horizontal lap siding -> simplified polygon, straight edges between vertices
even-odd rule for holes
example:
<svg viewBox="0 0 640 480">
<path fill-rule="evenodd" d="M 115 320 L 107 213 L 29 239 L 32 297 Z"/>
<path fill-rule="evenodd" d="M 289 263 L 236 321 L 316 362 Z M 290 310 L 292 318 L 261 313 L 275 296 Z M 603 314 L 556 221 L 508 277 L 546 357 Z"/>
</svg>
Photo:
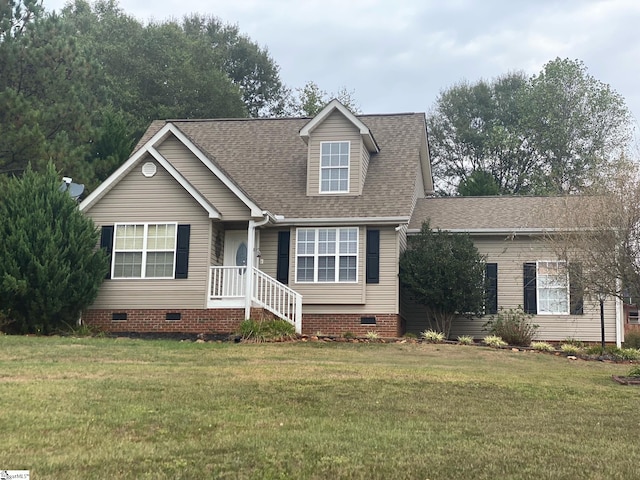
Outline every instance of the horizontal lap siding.
<svg viewBox="0 0 640 480">
<path fill-rule="evenodd" d="M 556 256 L 541 239 L 535 238 L 476 237 L 473 241 L 481 254 L 486 255 L 486 262 L 498 263 L 498 306 L 505 309 L 523 306 L 523 263 L 544 260 L 554 260 Z M 560 341 L 570 337 L 588 341 L 599 341 L 601 336 L 599 302 L 585 298 L 583 315 L 533 315 L 532 323 L 539 325 L 535 339 Z M 461 335 L 472 335 L 478 339 L 488 334 L 483 328 L 490 316 L 480 318 L 468 319 L 461 317 L 454 322 L 451 333 L 452 338 Z M 423 307 L 403 302 L 403 315 L 408 321 L 410 331 L 416 333 L 429 327 Z M 615 341 L 615 301 L 611 299 L 606 301 L 605 316 L 605 336 L 609 342 Z"/>
<path fill-rule="evenodd" d="M 362 164 L 361 151 L 363 147 L 359 132 L 354 125 L 338 112 L 334 112 L 311 132 L 309 142 L 309 152 L 307 174 L 307 194 L 311 196 L 320 195 L 320 142 L 327 142 L 350 141 L 350 167 L 349 186 L 351 195 L 359 195 L 362 191 Z"/>
<path fill-rule="evenodd" d="M 271 277 L 276 278 L 277 272 L 277 259 L 278 237 L 278 232 L 283 230 L 269 229 L 259 230 L 259 248 L 261 253 L 261 257 L 258 268 Z M 290 266 L 291 264 L 291 252 L 290 254 Z"/>
<path fill-rule="evenodd" d="M 117 279 L 104 281 L 97 298 L 91 308 L 109 309 L 114 308 L 203 308 L 206 303 L 206 290 L 210 252 L 209 230 L 210 226 L 207 212 L 157 163 L 157 174 L 150 178 L 144 177 L 139 169 L 143 162 L 136 167 L 87 212 L 98 227 L 118 223 L 137 223 L 174 222 L 191 225 L 189 259 L 189 275 L 187 279 L 171 280 L 139 279 L 125 280 Z"/>
<path fill-rule="evenodd" d="M 380 271 L 379 283 L 370 283 L 365 285 L 366 289 L 366 311 L 397 314 L 399 310 L 398 300 L 399 282 L 398 275 L 399 263 L 399 249 L 398 234 L 393 226 L 385 228 L 380 228 L 380 255 L 379 259 Z M 364 259 L 365 252 L 362 253 Z"/>
<path fill-rule="evenodd" d="M 196 157 L 179 141 L 170 135 L 161 145 L 158 150 L 196 189 L 206 197 L 209 201 L 222 215 L 224 220 L 231 221 L 246 220 L 250 219 L 250 212 L 247 206 L 228 188 Z"/>
</svg>

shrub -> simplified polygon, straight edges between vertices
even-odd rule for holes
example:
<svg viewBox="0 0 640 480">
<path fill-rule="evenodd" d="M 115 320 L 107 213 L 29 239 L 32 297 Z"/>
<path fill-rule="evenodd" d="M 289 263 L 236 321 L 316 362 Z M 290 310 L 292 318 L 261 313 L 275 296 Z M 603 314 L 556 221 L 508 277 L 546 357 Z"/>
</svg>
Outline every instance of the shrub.
<svg viewBox="0 0 640 480">
<path fill-rule="evenodd" d="M 621 348 L 617 354 L 617 358 L 621 360 L 639 360 L 640 358 L 640 350 L 639 350 L 632 348 Z"/>
<path fill-rule="evenodd" d="M 540 341 L 538 342 L 533 342 L 532 341 L 531 346 L 534 350 L 548 352 L 553 352 L 555 351 L 555 347 L 551 344 L 547 342 Z"/>
<path fill-rule="evenodd" d="M 426 341 L 432 343 L 442 343 L 445 339 L 445 334 L 441 332 L 439 332 L 429 329 L 430 330 L 426 330 L 421 333 L 421 337 Z"/>
<path fill-rule="evenodd" d="M 457 336 L 457 341 L 462 345 L 470 345 L 474 344 L 474 340 L 473 337 L 467 335 Z"/>
<path fill-rule="evenodd" d="M 636 365 L 629 371 L 628 376 L 639 377 L 640 377 L 640 365 Z"/>
<path fill-rule="evenodd" d="M 574 345 L 582 349 L 584 348 L 584 342 L 581 341 L 571 337 L 569 337 L 564 340 L 563 344 L 567 344 Z"/>
<path fill-rule="evenodd" d="M 418 336 L 414 333 L 410 332 L 406 333 L 404 335 L 405 338 L 416 339 L 417 337 Z"/>
<path fill-rule="evenodd" d="M 484 337 L 483 342 L 487 345 L 491 347 L 497 348 L 502 347 L 507 345 L 507 341 L 506 343 L 500 336 L 491 335 L 489 336 Z"/>
<path fill-rule="evenodd" d="M 560 348 L 562 352 L 568 355 L 575 355 L 579 354 L 582 350 L 580 347 L 572 343 L 563 343 Z"/>
<path fill-rule="evenodd" d="M 249 340 L 257 342 L 276 341 L 287 340 L 295 338 L 295 327 L 287 321 L 281 319 L 261 320 L 248 319 L 241 322 L 238 331 L 243 340 Z"/>
<path fill-rule="evenodd" d="M 624 347 L 629 348 L 640 349 L 640 331 L 631 331 L 625 334 Z"/>
<path fill-rule="evenodd" d="M 500 310 L 498 314 L 485 324 L 485 328 L 491 335 L 500 336 L 508 345 L 529 346 L 534 336 L 538 326 L 531 323 L 531 315 L 526 314 L 521 307 L 516 309 Z"/>
<path fill-rule="evenodd" d="M 379 339 L 379 335 L 377 332 L 373 331 L 368 331 L 366 334 L 366 338 L 372 340 L 374 340 Z"/>
<path fill-rule="evenodd" d="M 99 235 L 91 219 L 80 212 L 75 201 L 65 192 L 60 191 L 60 181 L 53 165 L 49 164 L 45 172 L 41 175 L 28 168 L 22 177 L 11 178 L 5 182 L 0 206 L 0 317 L 2 322 L 12 322 L 4 328 L 10 333 L 51 333 L 73 324 L 78 320 L 81 311 L 95 299 L 109 266 L 107 257 L 103 249 L 96 249 Z"/>
<path fill-rule="evenodd" d="M 343 338 L 350 340 L 355 338 L 355 334 L 354 333 L 350 331 L 347 331 L 343 333 Z"/>
</svg>

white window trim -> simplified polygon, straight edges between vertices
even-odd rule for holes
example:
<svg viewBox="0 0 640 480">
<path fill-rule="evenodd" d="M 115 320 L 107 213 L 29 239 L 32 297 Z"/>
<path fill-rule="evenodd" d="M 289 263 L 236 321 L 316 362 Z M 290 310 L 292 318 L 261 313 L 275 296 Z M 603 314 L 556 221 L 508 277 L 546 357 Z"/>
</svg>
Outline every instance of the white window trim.
<svg viewBox="0 0 640 480">
<path fill-rule="evenodd" d="M 337 140 L 335 141 L 326 141 L 320 142 L 319 159 L 319 193 L 323 195 L 340 194 L 350 193 L 351 158 L 351 141 L 345 140 Z M 347 190 L 326 190 L 326 191 L 322 189 L 322 174 L 323 170 L 328 170 L 340 168 L 346 168 L 344 167 L 322 167 L 322 146 L 325 144 L 334 144 L 336 143 L 346 143 L 348 146 L 348 160 L 346 169 L 347 169 Z"/>
<path fill-rule="evenodd" d="M 295 248 L 295 283 L 306 284 L 357 284 L 359 279 L 360 249 L 360 227 L 329 227 L 307 228 L 304 227 L 296 229 Z M 335 260 L 335 281 L 318 281 L 318 261 L 319 257 L 325 257 L 331 255 L 319 254 L 319 230 L 336 230 L 336 253 L 334 254 Z M 305 254 L 301 255 L 298 252 L 298 238 L 300 230 L 315 230 L 314 241 L 314 277 L 313 281 L 298 281 L 298 261 L 300 257 L 311 257 L 312 255 Z M 356 241 L 356 253 L 345 255 L 339 253 L 340 233 L 341 230 L 351 230 L 355 229 L 357 234 Z M 340 257 L 355 257 L 356 259 L 355 274 L 355 280 L 339 281 L 339 261 Z"/>
<path fill-rule="evenodd" d="M 570 315 L 571 306 L 569 276 L 569 272 L 566 261 L 558 260 L 540 260 L 536 262 L 536 309 L 537 315 L 547 315 L 545 316 L 554 315 Z M 548 263 L 563 264 L 565 265 L 566 285 L 566 298 L 567 310 L 564 312 L 545 312 L 541 311 L 540 302 L 540 278 L 539 267 L 541 263 Z"/>
<path fill-rule="evenodd" d="M 125 223 L 114 223 L 114 230 L 113 245 L 111 267 L 111 279 L 116 280 L 158 280 L 175 279 L 176 260 L 177 250 L 177 238 L 178 222 L 127 222 Z M 148 252 L 164 251 L 164 252 L 169 250 L 150 250 L 147 248 L 148 234 L 148 229 L 150 225 L 174 225 L 174 237 L 173 260 L 173 272 L 171 276 L 163 277 L 146 277 L 146 261 Z M 132 252 L 132 250 L 120 250 L 116 248 L 117 230 L 119 226 L 129 226 L 132 225 L 142 225 L 144 229 L 143 237 L 143 241 L 141 273 L 141 277 L 119 277 L 115 276 L 115 261 L 116 253 L 121 253 Z"/>
</svg>

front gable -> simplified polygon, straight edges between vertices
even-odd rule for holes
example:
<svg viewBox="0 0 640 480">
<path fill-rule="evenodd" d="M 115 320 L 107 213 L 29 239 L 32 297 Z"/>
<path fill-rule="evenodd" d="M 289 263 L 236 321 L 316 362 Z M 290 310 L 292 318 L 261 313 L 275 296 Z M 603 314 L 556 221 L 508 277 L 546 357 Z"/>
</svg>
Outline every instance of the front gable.
<svg viewBox="0 0 640 480">
<path fill-rule="evenodd" d="M 80 210 L 86 212 L 93 208 L 108 193 L 127 176 L 137 174 L 146 177 L 145 169 L 150 172 L 155 164 L 160 166 L 180 185 L 189 193 L 198 204 L 208 212 L 209 218 L 223 220 L 247 220 L 252 217 L 262 218 L 262 210 L 210 159 L 173 124 L 168 123 L 157 132 L 120 167 L 79 205 Z"/>
</svg>

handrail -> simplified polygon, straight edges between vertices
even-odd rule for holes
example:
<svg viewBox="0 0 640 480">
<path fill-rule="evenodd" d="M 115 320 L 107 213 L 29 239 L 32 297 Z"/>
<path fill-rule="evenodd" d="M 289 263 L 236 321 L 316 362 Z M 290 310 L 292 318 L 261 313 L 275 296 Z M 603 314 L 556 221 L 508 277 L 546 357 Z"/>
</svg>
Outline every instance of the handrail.
<svg viewBox="0 0 640 480">
<path fill-rule="evenodd" d="M 302 295 L 258 269 L 253 267 L 253 291 L 252 300 L 264 308 L 281 318 L 295 325 L 296 333 L 302 333 Z"/>
<path fill-rule="evenodd" d="M 253 266 L 251 287 L 252 291 L 251 300 L 256 304 L 272 313 L 278 317 L 287 321 L 295 326 L 296 333 L 302 333 L 302 295 Z M 227 267 L 221 266 L 211 266 L 210 270 L 209 283 L 209 300 L 216 300 L 245 298 L 247 268 L 234 266 Z"/>
</svg>

